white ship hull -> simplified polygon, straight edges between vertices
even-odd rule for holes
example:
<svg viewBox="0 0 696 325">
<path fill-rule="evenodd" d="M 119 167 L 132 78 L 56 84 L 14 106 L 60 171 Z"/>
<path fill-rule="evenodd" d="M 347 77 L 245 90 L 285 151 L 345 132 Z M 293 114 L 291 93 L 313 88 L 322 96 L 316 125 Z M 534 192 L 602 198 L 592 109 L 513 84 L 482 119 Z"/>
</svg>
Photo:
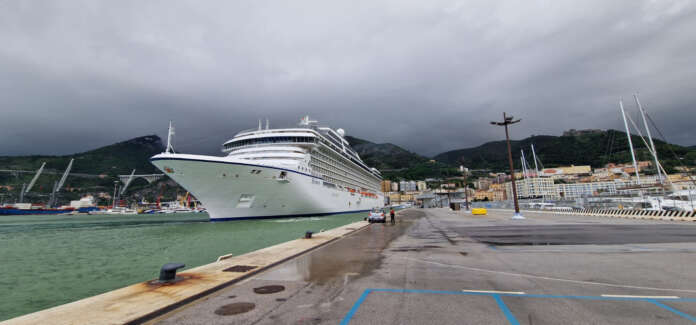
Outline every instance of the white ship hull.
<svg viewBox="0 0 696 325">
<path fill-rule="evenodd" d="M 201 201 L 213 221 L 242 219 L 310 216 L 360 212 L 384 206 L 384 197 L 379 193 L 375 196 L 367 196 L 334 187 L 326 186 L 320 178 L 290 168 L 249 163 L 252 161 L 227 157 L 221 157 L 197 155 L 162 153 L 151 158 L 152 163 Z"/>
</svg>

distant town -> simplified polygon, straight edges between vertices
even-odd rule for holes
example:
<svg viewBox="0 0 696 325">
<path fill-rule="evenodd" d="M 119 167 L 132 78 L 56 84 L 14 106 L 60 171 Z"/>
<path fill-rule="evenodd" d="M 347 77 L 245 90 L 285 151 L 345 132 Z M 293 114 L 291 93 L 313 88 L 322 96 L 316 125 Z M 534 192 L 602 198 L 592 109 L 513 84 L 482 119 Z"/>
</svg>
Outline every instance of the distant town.
<svg viewBox="0 0 696 325">
<path fill-rule="evenodd" d="M 661 180 L 654 173 L 653 164 L 649 161 L 637 161 L 638 172 L 631 163 L 609 163 L 601 168 L 593 168 L 588 165 L 559 167 L 515 172 L 516 187 L 518 199 L 542 200 L 573 200 L 592 197 L 596 198 L 618 196 L 656 195 L 662 193 L 666 184 L 670 184 L 673 191 L 693 189 L 693 182 L 688 175 L 689 169 L 682 167 L 675 167 L 678 173 L 668 174 Z M 495 173 L 470 170 L 460 165 L 461 176 L 439 179 L 429 178 L 422 180 L 382 181 L 381 188 L 392 204 L 412 203 L 418 205 L 424 205 L 424 199 L 430 198 L 434 195 L 445 195 L 457 201 L 484 202 L 504 201 L 511 200 L 513 196 L 511 177 L 509 173 Z"/>
</svg>

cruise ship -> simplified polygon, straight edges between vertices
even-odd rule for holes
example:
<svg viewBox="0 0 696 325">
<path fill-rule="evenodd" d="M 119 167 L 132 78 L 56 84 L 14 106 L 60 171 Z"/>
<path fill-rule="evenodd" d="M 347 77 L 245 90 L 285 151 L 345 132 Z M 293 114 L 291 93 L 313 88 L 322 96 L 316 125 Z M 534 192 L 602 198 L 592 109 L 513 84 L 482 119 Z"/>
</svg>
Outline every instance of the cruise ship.
<svg viewBox="0 0 696 325">
<path fill-rule="evenodd" d="M 298 127 L 292 128 L 270 129 L 267 122 L 264 129 L 259 121 L 258 129 L 242 131 L 223 144 L 223 151 L 227 156 L 215 156 L 174 153 L 171 144 L 171 126 L 166 152 L 151 157 L 150 162 L 195 196 L 204 205 L 213 221 L 245 219 L 327 215 L 332 214 L 361 212 L 384 206 L 384 199 L 380 189 L 381 174 L 378 170 L 367 166 L 344 138 L 345 130 L 320 126 L 307 116 L 301 119 Z"/>
</svg>

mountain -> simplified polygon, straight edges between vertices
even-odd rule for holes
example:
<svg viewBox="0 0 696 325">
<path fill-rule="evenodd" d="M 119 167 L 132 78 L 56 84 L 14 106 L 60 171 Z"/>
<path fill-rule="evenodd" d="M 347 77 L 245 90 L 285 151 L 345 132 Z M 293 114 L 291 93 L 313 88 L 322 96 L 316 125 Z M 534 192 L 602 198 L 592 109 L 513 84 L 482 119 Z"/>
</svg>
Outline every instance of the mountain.
<svg viewBox="0 0 696 325">
<path fill-rule="evenodd" d="M 377 144 L 363 139 L 347 136 L 345 138 L 354 150 L 359 154 L 361 158 L 368 166 L 377 168 L 382 174 L 383 178 L 391 180 L 412 180 L 430 178 L 439 178 L 451 176 L 459 176 L 460 174 L 456 169 L 444 163 L 432 161 L 428 158 L 411 152 L 391 143 L 387 143 Z"/>
<path fill-rule="evenodd" d="M 113 175 L 130 173 L 134 168 L 139 173 L 154 173 L 158 172 L 154 166 L 149 163 L 149 157 L 164 151 L 162 140 L 156 135 L 147 135 L 81 153 L 61 156 L 43 156 L 39 155 L 25 156 L 8 156 L 0 157 L 0 165 L 2 169 L 25 170 L 35 170 L 39 168 L 42 162 L 46 162 L 46 171 L 63 171 L 71 159 L 75 159 L 72 170 L 73 173 L 96 174 L 108 174 Z"/>
<path fill-rule="evenodd" d="M 10 170 L 31 171 L 23 173 L 0 172 L 0 201 L 7 200 L 11 202 L 17 198 L 18 192 L 22 185 L 30 182 L 36 170 L 41 166 L 42 162 L 47 162 L 43 173 L 29 194 L 33 195 L 32 200 L 36 202 L 45 201 L 47 194 L 51 192 L 54 183 L 59 180 L 70 160 L 74 159 L 73 167 L 61 193 L 63 202 L 78 198 L 83 194 L 95 194 L 101 192 L 112 193 L 117 175 L 129 174 L 134 168 L 138 174 L 159 173 L 154 166 L 149 163 L 149 157 L 164 151 L 164 147 L 160 138 L 156 135 L 148 135 L 121 142 L 115 144 L 76 154 L 60 156 L 8 156 L 0 157 L 0 170 Z M 129 191 L 147 187 L 147 183 L 141 180 L 137 180 L 132 183 Z"/>
<path fill-rule="evenodd" d="M 545 167 L 555 167 L 565 165 L 590 165 L 594 167 L 600 167 L 609 162 L 623 163 L 631 161 L 626 133 L 616 130 L 596 131 L 591 132 L 568 132 L 561 136 L 551 136 L 545 135 L 533 136 L 520 140 L 511 140 L 511 146 L 513 162 L 518 170 L 520 166 L 520 150 L 524 149 L 526 158 L 532 169 L 534 165 L 530 146 L 534 144 L 537 156 Z M 504 171 L 509 170 L 506 141 L 492 141 L 477 147 L 450 151 L 436 155 L 433 159 L 451 165 L 462 165 L 474 169 L 488 169 L 496 171 Z M 680 159 L 684 164 L 696 165 L 696 149 L 670 144 L 654 139 L 662 165 L 668 170 L 679 165 Z M 653 160 L 640 137 L 633 135 L 632 140 L 638 160 Z M 675 158 L 673 152 L 678 156 L 685 159 Z"/>
<path fill-rule="evenodd" d="M 410 167 L 423 162 L 428 161 L 428 158 L 419 155 L 408 151 L 400 147 L 390 143 L 384 143 L 378 144 L 362 139 L 350 136 L 344 137 L 365 163 L 369 166 L 382 170 L 401 169 Z"/>
</svg>

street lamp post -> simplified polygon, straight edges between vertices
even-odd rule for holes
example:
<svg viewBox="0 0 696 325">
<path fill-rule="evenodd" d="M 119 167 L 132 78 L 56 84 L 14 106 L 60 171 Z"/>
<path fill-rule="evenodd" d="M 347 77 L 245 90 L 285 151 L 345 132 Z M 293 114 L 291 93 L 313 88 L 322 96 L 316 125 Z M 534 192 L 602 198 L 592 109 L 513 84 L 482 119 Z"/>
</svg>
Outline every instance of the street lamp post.
<svg viewBox="0 0 696 325">
<path fill-rule="evenodd" d="M 464 172 L 464 181 L 465 201 L 466 211 L 469 212 L 470 210 L 468 198 L 468 177 L 467 172 Z"/>
<path fill-rule="evenodd" d="M 520 212 L 518 200 L 515 180 L 514 167 L 512 158 L 510 141 L 509 136 L 508 125 L 514 124 L 520 122 L 522 119 L 513 120 L 513 116 L 507 116 L 505 112 L 503 114 L 503 122 L 499 122 L 491 121 L 491 125 L 504 126 L 505 130 L 509 163 L 510 169 L 513 197 L 514 202 L 515 212 L 512 219 L 525 219 Z"/>
</svg>

